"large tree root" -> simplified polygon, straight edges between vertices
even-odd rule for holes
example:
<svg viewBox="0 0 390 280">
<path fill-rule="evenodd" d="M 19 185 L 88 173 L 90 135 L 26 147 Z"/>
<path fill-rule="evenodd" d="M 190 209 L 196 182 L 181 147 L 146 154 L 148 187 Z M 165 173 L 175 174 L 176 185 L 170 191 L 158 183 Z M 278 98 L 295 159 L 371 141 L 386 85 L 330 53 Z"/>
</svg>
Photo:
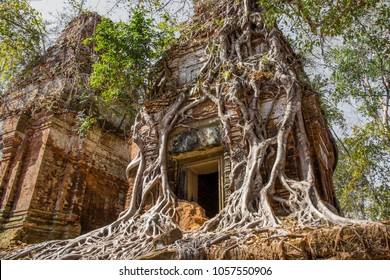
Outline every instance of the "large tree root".
<svg viewBox="0 0 390 280">
<path fill-rule="evenodd" d="M 222 19 L 223 25 L 217 29 L 202 19 L 203 15 L 192 23 L 203 23 L 192 36 L 210 33 L 211 42 L 208 48 L 209 58 L 192 86 L 178 92 L 176 101 L 159 114 L 149 114 L 145 108 L 140 111 L 133 127 L 133 138 L 140 151 L 138 157 L 131 162 L 126 172 L 130 174 L 133 169 L 137 170 L 129 209 L 114 223 L 72 240 L 48 242 L 30 247 L 9 257 L 13 258 L 62 259 L 134 259 L 161 248 L 177 249 L 181 259 L 202 258 L 209 247 L 225 239 L 231 239 L 232 231 L 239 240 L 225 249 L 221 257 L 226 257 L 230 252 L 242 246 L 240 239 L 247 240 L 257 231 L 272 228 L 275 235 L 287 235 L 282 221 L 286 217 L 279 217 L 275 211 L 275 202 L 284 207 L 293 221 L 300 226 L 341 225 L 364 223 L 343 218 L 329 210 L 316 190 L 313 164 L 309 150 L 309 144 L 302 115 L 302 98 L 303 86 L 298 77 L 304 75 L 302 67 L 278 29 L 267 28 L 261 13 L 254 1 L 245 0 L 238 3 L 234 0 L 216 1 L 213 17 Z M 178 227 L 174 217 L 176 199 L 169 186 L 167 172 L 167 146 L 168 136 L 172 129 L 191 117 L 191 109 L 209 99 L 216 105 L 223 132 L 223 141 L 229 149 L 231 170 L 230 178 L 232 193 L 225 208 L 215 217 L 207 222 L 197 231 L 167 237 L 167 233 L 176 231 Z M 302 174 L 300 179 L 289 178 L 285 173 L 288 139 L 292 132 L 297 136 L 297 146 L 300 169 Z M 284 112 L 275 125 L 278 129 L 276 135 L 268 135 L 267 127 L 277 99 L 284 99 Z M 269 111 L 265 114 L 260 110 L 264 92 L 275 94 Z M 278 181 L 289 194 L 288 198 L 277 197 L 275 190 Z M 281 256 L 289 245 L 281 239 L 278 245 Z M 233 138 L 232 127 L 240 130 L 242 137 Z M 258 47 L 252 47 L 252 40 L 260 41 Z M 172 79 L 166 71 L 165 81 Z"/>
<path fill-rule="evenodd" d="M 324 227 L 285 227 L 285 234 L 279 234 L 274 230 L 264 230 L 260 232 L 248 232 L 244 237 L 239 233 L 233 233 L 227 238 L 206 248 L 202 251 L 204 259 L 268 259 L 272 260 L 277 259 L 302 260 L 321 259 L 337 259 L 341 260 L 352 259 L 364 260 L 373 259 L 390 259 L 390 249 L 389 245 L 390 233 L 390 229 L 382 224 L 373 224 L 359 225 Z"/>
</svg>

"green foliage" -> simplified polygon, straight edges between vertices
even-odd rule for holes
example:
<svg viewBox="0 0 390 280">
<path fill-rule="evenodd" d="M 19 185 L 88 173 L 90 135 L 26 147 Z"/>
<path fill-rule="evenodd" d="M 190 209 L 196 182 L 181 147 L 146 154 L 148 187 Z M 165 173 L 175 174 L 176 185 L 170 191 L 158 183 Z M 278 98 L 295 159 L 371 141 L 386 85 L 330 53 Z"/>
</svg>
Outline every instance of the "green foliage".
<svg viewBox="0 0 390 280">
<path fill-rule="evenodd" d="M 372 1 L 376 3 L 372 9 L 368 9 L 351 24 L 345 26 L 342 34 L 343 44 L 333 46 L 328 49 L 326 60 L 331 70 L 330 80 L 333 91 L 330 97 L 335 103 L 346 102 L 351 104 L 358 110 L 359 114 L 364 120 L 364 125 L 355 126 L 350 134 L 345 136 L 339 144 L 341 148 L 340 160 L 335 176 L 335 182 L 336 190 L 339 195 L 341 205 L 344 207 L 346 214 L 363 218 L 378 219 L 390 219 L 390 185 L 388 181 L 390 177 L 390 131 L 388 111 L 389 104 L 390 68 L 389 55 L 390 51 L 388 27 L 388 20 L 390 13 L 390 5 L 386 6 L 384 1 Z"/>
<path fill-rule="evenodd" d="M 101 90 L 103 99 L 107 102 L 119 100 L 123 103 L 128 104 L 129 108 L 134 109 L 137 103 L 145 98 L 149 91 L 153 66 L 162 56 L 167 46 L 174 36 L 173 31 L 169 24 L 169 17 L 164 17 L 162 21 L 157 23 L 151 18 L 147 17 L 147 11 L 141 7 L 133 11 L 129 22 L 113 22 L 108 19 L 104 19 L 97 27 L 94 37 L 85 43 L 92 43 L 96 52 L 96 61 L 93 66 L 93 72 L 90 81 L 92 87 Z"/>
<path fill-rule="evenodd" d="M 86 135 L 90 129 L 92 129 L 95 124 L 97 123 L 97 119 L 94 117 L 87 115 L 86 115 L 84 111 L 81 111 L 77 116 L 77 123 L 79 128 L 78 130 L 81 136 L 82 135 Z"/>
<path fill-rule="evenodd" d="M 390 219 L 390 154 L 388 141 L 390 138 L 390 133 L 384 136 L 383 131 L 386 131 L 380 123 L 369 123 L 364 126 L 355 128 L 352 136 L 348 137 L 343 140 L 344 149 L 340 149 L 338 167 L 335 173 L 334 180 L 336 187 L 336 192 L 337 196 L 340 200 L 341 206 L 347 216 L 365 219 L 380 220 Z"/>
<path fill-rule="evenodd" d="M 347 30 L 354 24 L 359 22 L 362 18 L 366 16 L 367 11 L 371 11 L 375 10 L 380 6 L 386 6 L 387 0 L 333 0 L 329 1 L 317 0 L 258 0 L 259 6 L 263 7 L 265 11 L 264 15 L 268 25 L 269 26 L 277 25 L 288 31 L 294 40 L 294 46 L 305 54 L 314 48 L 320 46 L 325 43 L 328 37 L 342 36 L 346 35 Z"/>
<path fill-rule="evenodd" d="M 30 6 L 27 0 L 0 0 L 0 87 L 4 87 L 28 62 L 40 55 L 44 48 L 43 39 L 45 32 L 45 26 L 40 14 Z"/>
</svg>

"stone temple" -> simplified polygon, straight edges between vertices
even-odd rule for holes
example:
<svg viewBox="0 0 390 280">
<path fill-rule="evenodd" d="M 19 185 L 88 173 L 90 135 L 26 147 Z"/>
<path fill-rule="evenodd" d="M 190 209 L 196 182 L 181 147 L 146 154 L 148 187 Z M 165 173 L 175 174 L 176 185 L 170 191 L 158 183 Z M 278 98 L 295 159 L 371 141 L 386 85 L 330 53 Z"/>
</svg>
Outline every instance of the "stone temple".
<svg viewBox="0 0 390 280">
<path fill-rule="evenodd" d="M 0 111 L 0 223 L 3 239 L 22 240 L 26 242 L 36 242 L 51 239 L 70 238 L 112 222 L 128 206 L 135 174 L 134 169 L 126 179 L 126 166 L 138 153 L 137 146 L 130 142 L 130 147 L 124 136 L 129 134 L 130 120 L 124 110 L 110 111 L 96 105 L 92 108 L 105 118 L 88 134 L 82 135 L 77 132 L 77 116 L 86 109 L 85 104 L 77 98 L 85 88 L 79 88 L 80 81 L 83 86 L 91 70 L 91 49 L 80 42 L 92 33 L 100 19 L 96 14 L 79 16 L 65 29 L 55 46 L 30 69 L 30 76 L 21 78 L 17 86 L 2 98 Z M 226 204 L 229 195 L 239 187 L 241 178 L 232 183 L 229 175 L 231 170 L 230 161 L 231 155 L 224 142 L 222 127 L 215 104 L 209 100 L 191 109 L 192 117 L 173 129 L 169 135 L 168 148 L 168 171 L 169 183 L 179 202 L 178 208 L 190 205 L 186 214 L 179 211 L 180 219 L 191 219 L 192 211 L 201 224 L 205 220 L 204 215 L 210 218 L 216 215 Z M 151 116 L 159 117 L 175 100 L 177 90 L 184 89 L 195 81 L 207 58 L 205 52 L 208 40 L 207 34 L 198 34 L 196 38 L 181 40 L 170 49 L 164 67 L 172 74 L 163 89 L 158 91 L 144 102 L 143 108 Z M 303 116 L 310 144 L 310 152 L 316 174 L 316 187 L 322 199 L 336 212 L 340 211 L 334 192 L 332 176 L 336 163 L 336 149 L 325 122 L 317 94 L 306 89 L 302 103 Z M 286 95 L 282 94 L 276 99 L 272 90 L 262 93 L 261 107 L 268 135 L 275 135 L 286 103 Z M 297 136 L 291 133 L 288 140 L 286 175 L 299 180 L 302 176 L 296 148 Z M 242 136 L 239 128 L 240 114 L 238 108 L 227 106 L 233 142 L 239 146 Z M 153 161 L 158 150 L 157 145 L 149 145 L 144 154 L 147 160 Z M 260 52 L 263 47 L 261 38 L 253 37 L 250 43 L 253 49 Z M 276 185 L 276 194 L 281 197 L 288 197 L 288 192 Z M 283 207 L 275 207 L 281 216 L 284 212 Z M 199 211 L 198 203 L 205 211 Z"/>
<path fill-rule="evenodd" d="M 168 143 L 169 183 L 178 199 L 197 203 L 204 209 L 208 218 L 215 216 L 225 205 L 230 194 L 240 186 L 240 178 L 235 182 L 230 182 L 229 174 L 231 170 L 230 161 L 231 155 L 224 141 L 221 121 L 217 112 L 217 106 L 210 99 L 192 109 L 191 117 L 170 131 Z M 196 83 L 198 74 L 207 61 L 206 49 L 209 42 L 209 33 L 199 33 L 189 39 L 182 38 L 170 50 L 164 65 L 164 71 L 171 75 L 164 87 L 159 88 L 151 98 L 145 101 L 143 108 L 153 119 L 157 120 L 177 98 L 177 94 L 180 90 L 185 91 Z M 334 141 L 329 131 L 321 109 L 318 95 L 309 89 L 305 89 L 302 105 L 303 116 L 310 144 L 310 155 L 313 160 L 316 180 L 315 185 L 323 201 L 336 213 L 340 213 L 339 205 L 335 196 L 332 176 L 337 160 L 337 153 Z M 272 86 L 267 84 L 267 73 L 259 73 L 258 81 L 264 83 L 264 91 L 261 96 L 261 109 L 263 118 L 268 120 L 266 124 L 266 130 L 269 137 L 277 134 L 277 128 L 283 117 L 286 101 L 286 94 L 280 94 L 275 101 L 275 90 Z M 296 147 L 297 137 L 293 132 L 288 139 L 286 175 L 290 178 L 299 180 L 303 177 Z M 229 115 L 232 139 L 238 148 L 243 137 L 240 122 L 241 116 L 238 107 L 227 105 L 225 114 Z M 208 8 L 207 3 L 212 1 L 204 1 L 195 8 L 195 17 L 204 17 L 204 23 L 209 18 L 218 18 L 212 13 L 219 13 L 214 9 Z M 252 37 L 250 44 L 253 52 L 260 53 L 267 48 L 263 39 L 259 37 Z M 158 147 L 151 145 L 145 153 L 146 159 L 152 161 L 158 151 Z M 276 187 L 276 195 L 288 199 L 288 192 L 279 183 Z M 132 159 L 137 155 L 137 145 L 130 145 Z M 277 215 L 284 215 L 284 209 L 280 205 Z M 135 176 L 135 169 L 130 176 L 130 185 Z M 271 156 L 268 160 L 271 162 L 275 159 Z M 192 28 L 190 22 L 187 30 Z M 290 47 L 289 51 L 293 53 Z M 188 104 L 184 103 L 182 107 Z"/>
<path fill-rule="evenodd" d="M 83 45 L 83 40 L 91 35 L 101 18 L 97 14 L 81 15 L 72 21 L 62 33 L 55 45 L 20 77 L 13 89 L 1 97 L 0 110 L 0 232 L 1 241 L 6 245 L 11 240 L 20 240 L 30 243 L 53 239 L 71 238 L 114 221 L 124 209 L 128 184 L 124 172 L 129 159 L 126 137 L 129 127 L 128 117 L 122 112 L 109 112 L 97 106 L 82 102 L 82 92 L 92 91 L 85 87 L 91 68 L 91 47 Z M 85 135 L 79 133 L 78 117 L 80 113 L 91 109 L 99 112 L 104 118 L 96 127 Z"/>
</svg>

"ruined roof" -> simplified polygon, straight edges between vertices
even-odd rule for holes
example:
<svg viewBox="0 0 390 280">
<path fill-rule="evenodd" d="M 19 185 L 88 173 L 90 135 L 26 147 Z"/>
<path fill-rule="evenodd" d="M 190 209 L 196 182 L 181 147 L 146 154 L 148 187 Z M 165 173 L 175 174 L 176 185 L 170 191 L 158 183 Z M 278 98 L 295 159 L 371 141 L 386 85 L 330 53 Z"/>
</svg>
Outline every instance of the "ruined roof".
<svg viewBox="0 0 390 280">
<path fill-rule="evenodd" d="M 39 83 L 56 77 L 71 77 L 80 74 L 90 74 L 92 63 L 91 56 L 93 53 L 93 47 L 84 43 L 84 40 L 92 36 L 97 26 L 101 21 L 101 17 L 96 13 L 89 12 L 87 13 L 83 13 L 72 20 L 61 33 L 55 44 L 48 49 L 46 53 L 35 62 L 28 66 L 21 77 L 16 82 L 17 87 L 27 86 L 32 83 Z"/>
</svg>

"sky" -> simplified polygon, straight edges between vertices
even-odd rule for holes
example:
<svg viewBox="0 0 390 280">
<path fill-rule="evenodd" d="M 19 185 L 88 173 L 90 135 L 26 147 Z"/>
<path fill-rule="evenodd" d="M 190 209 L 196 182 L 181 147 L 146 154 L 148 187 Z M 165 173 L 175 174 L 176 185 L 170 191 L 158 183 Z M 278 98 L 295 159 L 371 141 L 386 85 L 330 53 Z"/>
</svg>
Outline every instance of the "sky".
<svg viewBox="0 0 390 280">
<path fill-rule="evenodd" d="M 114 8 L 115 4 L 118 0 L 87 0 L 85 9 L 92 11 L 98 12 L 100 15 L 108 17 L 115 21 L 121 20 L 126 21 L 128 18 L 128 9 L 123 5 L 118 8 Z M 64 9 L 66 0 L 29 0 L 31 6 L 40 12 L 45 20 L 54 21 L 55 19 L 53 16 Z M 190 1 L 185 1 L 184 3 L 180 0 L 170 0 L 168 5 L 164 5 L 164 9 L 173 12 L 182 11 L 176 14 L 177 20 L 182 21 L 188 19 L 191 13 Z M 164 4 L 165 0 L 161 0 L 160 3 Z"/>
<path fill-rule="evenodd" d="M 52 20 L 54 19 L 52 15 L 62 11 L 65 5 L 65 0 L 30 0 L 30 5 L 41 13 L 44 19 L 48 20 Z M 99 14 L 107 16 L 109 11 L 112 10 L 115 1 L 109 0 L 87 0 L 86 9 L 93 11 L 97 11 Z M 123 20 L 127 18 L 127 14 L 124 9 L 120 10 L 116 9 L 115 13 L 111 13 L 110 18 L 117 20 L 121 19 Z"/>
</svg>

